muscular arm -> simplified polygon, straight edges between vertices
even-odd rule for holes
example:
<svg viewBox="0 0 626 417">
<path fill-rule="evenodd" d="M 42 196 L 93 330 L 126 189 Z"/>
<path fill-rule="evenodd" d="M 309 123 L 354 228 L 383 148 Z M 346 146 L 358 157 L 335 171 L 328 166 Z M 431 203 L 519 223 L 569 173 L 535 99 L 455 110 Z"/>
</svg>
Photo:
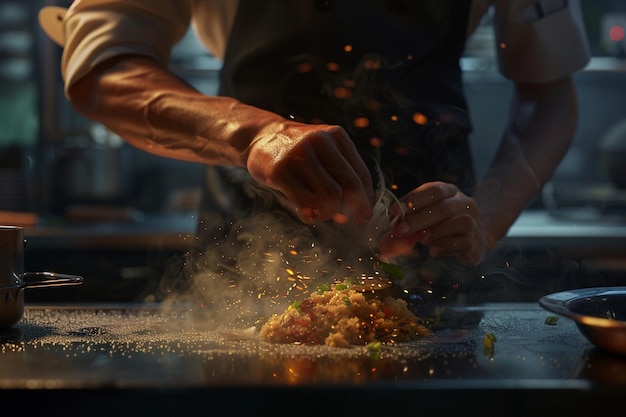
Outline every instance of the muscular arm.
<svg viewBox="0 0 626 417">
<path fill-rule="evenodd" d="M 74 108 L 86 116 L 102 123 L 134 146 L 151 153 L 166 157 L 201 163 L 231 165 L 245 167 L 252 140 L 270 125 L 279 126 L 287 121 L 272 113 L 246 106 L 231 98 L 217 97 L 208 98 L 171 73 L 163 69 L 151 59 L 136 56 L 122 56 L 106 61 L 70 87 L 68 94 Z"/>
<path fill-rule="evenodd" d="M 479 207 L 479 219 L 484 228 L 490 246 L 506 235 L 507 231 L 522 211 L 537 194 L 542 186 L 551 176 L 570 146 L 576 129 L 578 115 L 575 89 L 571 78 L 567 77 L 553 82 L 542 84 L 517 84 L 513 101 L 510 121 L 486 177 L 479 182 L 476 192 L 473 196 Z"/>
<path fill-rule="evenodd" d="M 371 202 L 373 195 L 371 176 L 346 132 L 337 126 L 300 124 L 283 118 L 277 114 L 244 104 L 232 98 L 205 96 L 151 59 L 127 55 L 108 60 L 88 73 L 69 88 L 68 95 L 74 107 L 85 116 L 100 122 L 138 148 L 160 156 L 207 164 L 245 167 L 256 180 L 285 194 L 293 203 L 303 221 L 324 220 L 349 217 L 364 222 L 371 216 Z"/>
</svg>

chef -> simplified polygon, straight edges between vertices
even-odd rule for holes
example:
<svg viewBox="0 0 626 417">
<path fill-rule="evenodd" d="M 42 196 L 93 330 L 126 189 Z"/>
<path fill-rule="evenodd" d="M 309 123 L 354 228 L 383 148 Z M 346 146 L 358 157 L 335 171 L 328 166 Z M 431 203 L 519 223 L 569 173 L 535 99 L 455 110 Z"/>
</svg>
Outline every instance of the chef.
<svg viewBox="0 0 626 417">
<path fill-rule="evenodd" d="M 577 0 L 440 0 L 436 1 L 382 0 L 76 0 L 63 20 L 65 41 L 61 67 L 67 96 L 77 111 L 101 123 L 138 148 L 157 155 L 205 164 L 204 197 L 199 217 L 196 263 L 248 276 L 264 272 L 277 259 L 294 276 L 315 258 L 315 273 L 327 273 L 329 265 L 320 258 L 342 259 L 344 250 L 359 240 L 355 235 L 375 217 L 381 185 L 398 199 L 387 206 L 390 226 L 374 245 L 378 258 L 402 264 L 416 280 L 436 281 L 438 276 L 470 275 L 547 181 L 571 144 L 577 122 L 577 101 L 571 75 L 588 63 L 589 53 Z M 472 129 L 458 65 L 467 38 L 489 10 L 493 11 L 499 71 L 514 84 L 509 120 L 492 162 L 484 178 L 475 178 L 468 139 Z M 183 37 L 191 24 L 205 48 L 222 61 L 219 97 L 203 95 L 168 70 L 168 56 L 174 44 Z"/>
</svg>

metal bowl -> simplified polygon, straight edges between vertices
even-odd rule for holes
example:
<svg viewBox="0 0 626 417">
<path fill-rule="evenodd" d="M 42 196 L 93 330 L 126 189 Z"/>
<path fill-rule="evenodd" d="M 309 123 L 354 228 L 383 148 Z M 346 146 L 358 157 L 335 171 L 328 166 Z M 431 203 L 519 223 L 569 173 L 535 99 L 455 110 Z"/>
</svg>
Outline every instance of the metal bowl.
<svg viewBox="0 0 626 417">
<path fill-rule="evenodd" d="M 599 287 L 571 290 L 552 294 L 542 297 L 538 303 L 547 310 L 573 320 L 583 335 L 592 343 L 599 348 L 620 355 L 626 355 L 626 287 Z"/>
</svg>

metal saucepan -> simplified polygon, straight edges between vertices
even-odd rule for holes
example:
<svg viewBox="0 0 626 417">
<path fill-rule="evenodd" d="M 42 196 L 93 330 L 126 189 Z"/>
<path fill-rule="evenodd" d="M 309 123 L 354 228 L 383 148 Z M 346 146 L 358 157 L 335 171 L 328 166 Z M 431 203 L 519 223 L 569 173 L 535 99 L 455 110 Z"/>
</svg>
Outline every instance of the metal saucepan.
<svg viewBox="0 0 626 417">
<path fill-rule="evenodd" d="M 84 281 L 81 276 L 61 274 L 52 272 L 24 272 L 24 245 L 23 228 L 16 226 L 0 226 L 0 329 L 11 327 L 21 319 L 24 311 L 24 289 L 74 285 L 80 285 Z"/>
</svg>

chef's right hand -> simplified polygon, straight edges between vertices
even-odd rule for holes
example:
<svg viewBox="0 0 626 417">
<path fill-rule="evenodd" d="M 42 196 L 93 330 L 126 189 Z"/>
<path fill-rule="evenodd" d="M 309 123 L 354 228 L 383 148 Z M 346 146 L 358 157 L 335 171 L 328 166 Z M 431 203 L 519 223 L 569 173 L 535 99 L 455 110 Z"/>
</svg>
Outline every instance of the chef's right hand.
<svg viewBox="0 0 626 417">
<path fill-rule="evenodd" d="M 271 133 L 265 132 L 251 143 L 246 167 L 254 179 L 283 193 L 293 204 L 301 220 L 306 223 L 311 223 L 317 220 L 332 220 L 341 224 L 351 220 L 362 223 L 371 219 L 374 194 L 371 174 L 346 131 L 339 126 L 304 124 L 287 122 L 276 132 Z"/>
</svg>

